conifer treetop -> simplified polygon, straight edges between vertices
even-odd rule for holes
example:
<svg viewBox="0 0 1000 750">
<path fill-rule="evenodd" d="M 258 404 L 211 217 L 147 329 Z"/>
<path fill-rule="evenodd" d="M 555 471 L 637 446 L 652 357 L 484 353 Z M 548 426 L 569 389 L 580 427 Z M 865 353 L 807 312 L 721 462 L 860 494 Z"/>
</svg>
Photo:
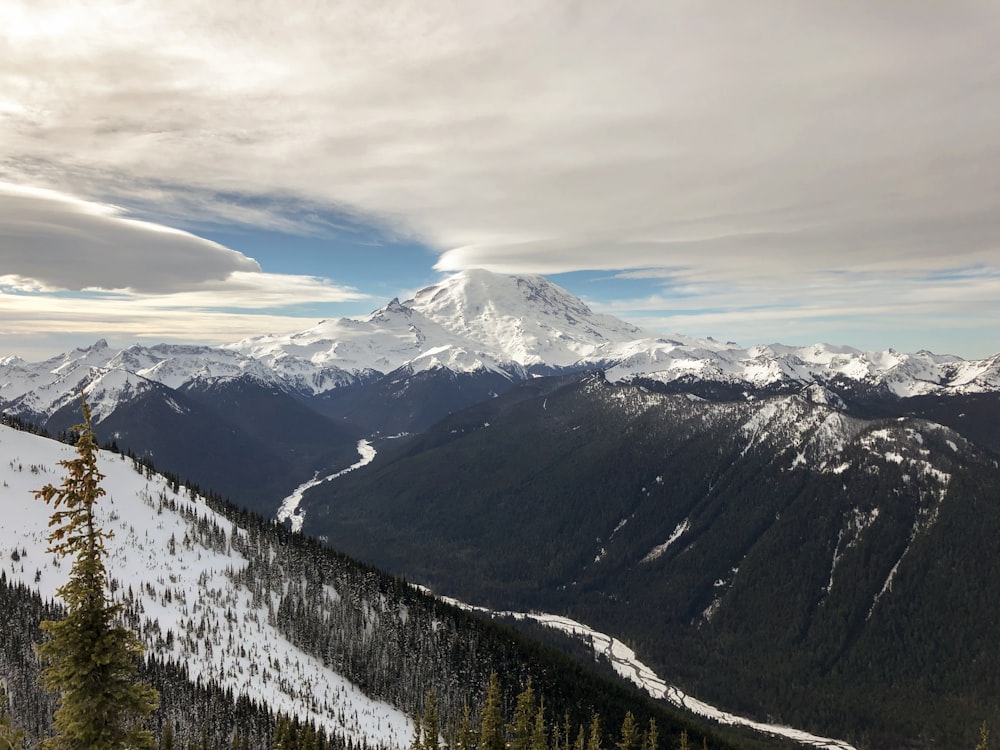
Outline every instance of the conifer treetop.
<svg viewBox="0 0 1000 750">
<path fill-rule="evenodd" d="M 59 696 L 54 725 L 57 734 L 44 742 L 44 750 L 141 750 L 156 747 L 151 732 L 141 726 L 160 701 L 157 691 L 135 680 L 136 663 L 145 649 L 135 633 L 120 623 L 121 605 L 111 600 L 104 561 L 104 541 L 112 535 L 99 527 L 94 516 L 94 505 L 105 493 L 100 484 L 103 477 L 97 466 L 97 444 L 92 428 L 89 408 L 82 393 L 84 422 L 78 426 L 77 458 L 60 462 L 68 473 L 59 488 L 49 483 L 34 495 L 54 507 L 50 520 L 50 552 L 74 558 L 68 581 L 58 590 L 67 610 L 64 618 L 40 623 L 48 638 L 36 647 L 40 658 L 47 664 L 42 673 L 42 685 Z"/>
<path fill-rule="evenodd" d="M 113 533 L 97 528 L 93 521 L 93 505 L 106 494 L 100 482 L 105 478 L 98 468 L 96 459 L 98 448 L 91 421 L 91 411 L 81 391 L 82 410 L 84 421 L 72 428 L 72 432 L 79 434 L 76 442 L 77 458 L 60 461 L 67 474 L 59 488 L 49 483 L 35 493 L 36 497 L 53 506 L 54 510 L 50 518 L 49 551 L 63 557 L 85 551 L 104 555 L 104 540 L 112 537 Z"/>
</svg>

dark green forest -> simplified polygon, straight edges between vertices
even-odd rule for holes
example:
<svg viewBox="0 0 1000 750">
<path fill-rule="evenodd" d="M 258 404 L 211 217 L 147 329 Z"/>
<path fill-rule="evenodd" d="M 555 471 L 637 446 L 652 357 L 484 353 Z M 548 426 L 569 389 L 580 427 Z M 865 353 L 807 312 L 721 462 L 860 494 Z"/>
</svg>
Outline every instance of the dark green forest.
<svg viewBox="0 0 1000 750">
<path fill-rule="evenodd" d="M 408 575 L 438 591 L 496 608 L 560 612 L 620 637 L 659 673 L 704 700 L 756 718 L 784 723 L 871 747 L 930 747 L 970 742 L 980 721 L 1000 722 L 1000 622 L 986 614 L 1000 608 L 1000 584 L 993 571 L 1000 556 L 1000 475 L 995 454 L 952 431 L 911 416 L 873 416 L 869 407 L 839 411 L 792 394 L 761 401 L 710 401 L 633 384 L 609 384 L 598 375 L 570 382 L 532 383 L 448 418 L 426 432 L 385 448 L 372 468 L 307 494 L 307 531 L 362 559 Z M 835 462 L 823 468 L 823 440 L 839 440 Z M 650 552 L 683 527 L 680 541 L 652 560 Z M 757 437 L 740 426 L 772 411 Z"/>
</svg>

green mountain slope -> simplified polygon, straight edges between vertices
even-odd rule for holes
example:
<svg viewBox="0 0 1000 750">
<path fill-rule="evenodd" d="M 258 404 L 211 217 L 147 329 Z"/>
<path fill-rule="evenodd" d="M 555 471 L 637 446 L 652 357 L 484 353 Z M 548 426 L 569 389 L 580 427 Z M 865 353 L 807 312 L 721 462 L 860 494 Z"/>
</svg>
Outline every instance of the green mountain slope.
<svg viewBox="0 0 1000 750">
<path fill-rule="evenodd" d="M 948 428 L 910 417 L 863 419 L 796 395 L 712 402 L 685 394 L 658 394 L 637 385 L 612 385 L 594 375 L 573 382 L 530 385 L 455 415 L 414 439 L 385 446 L 373 465 L 306 494 L 306 530 L 367 561 L 407 575 L 441 592 L 498 608 L 533 608 L 565 613 L 627 640 L 645 661 L 691 692 L 727 708 L 880 747 L 914 746 L 954 739 L 997 712 L 1000 628 L 987 614 L 1000 606 L 1000 588 L 989 570 L 1000 553 L 1000 478 L 994 458 Z"/>
</svg>

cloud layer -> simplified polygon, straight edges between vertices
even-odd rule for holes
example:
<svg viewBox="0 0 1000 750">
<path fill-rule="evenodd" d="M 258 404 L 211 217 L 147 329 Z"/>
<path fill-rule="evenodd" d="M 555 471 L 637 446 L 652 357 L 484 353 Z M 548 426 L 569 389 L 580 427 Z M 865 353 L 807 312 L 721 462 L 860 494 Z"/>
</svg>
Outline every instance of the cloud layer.
<svg viewBox="0 0 1000 750">
<path fill-rule="evenodd" d="M 255 4 L 178 2 L 166 3 L 3 3 L 0 19 L 0 179 L 152 208 L 150 184 L 167 214 L 197 210 L 202 218 L 280 226 L 286 219 L 278 209 L 248 210 L 218 196 L 242 193 L 324 206 L 385 222 L 439 249 L 441 271 L 481 266 L 503 271 L 553 273 L 582 269 L 658 269 L 666 289 L 694 285 L 799 290 L 796 304 L 808 304 L 802 290 L 836 274 L 861 274 L 879 284 L 907 278 L 910 290 L 946 271 L 958 289 L 970 270 L 995 271 L 1000 263 L 1000 169 L 1000 4 L 987 0 L 814 3 L 774 0 L 751 3 L 534 1 L 465 4 L 431 0 L 392 3 Z M 198 247 L 207 278 L 254 269 L 222 248 Z M 3 270 L 65 286 L 67 270 L 40 271 L 41 257 L 26 272 Z M 173 290 L 185 284 L 184 270 L 171 266 L 156 283 Z M 69 212 L 74 231 L 107 218 Z M 187 189 L 202 197 L 195 207 L 185 199 Z"/>
<path fill-rule="evenodd" d="M 97 289 L 163 293 L 180 291 L 208 281 L 222 281 L 235 272 L 253 273 L 261 270 L 257 262 L 229 249 L 191 234 L 156 224 L 130 219 L 115 207 L 76 199 L 53 191 L 22 188 L 0 182 L 0 247 L 4 248 L 4 275 L 21 279 L 22 286 L 69 290 Z"/>
</svg>

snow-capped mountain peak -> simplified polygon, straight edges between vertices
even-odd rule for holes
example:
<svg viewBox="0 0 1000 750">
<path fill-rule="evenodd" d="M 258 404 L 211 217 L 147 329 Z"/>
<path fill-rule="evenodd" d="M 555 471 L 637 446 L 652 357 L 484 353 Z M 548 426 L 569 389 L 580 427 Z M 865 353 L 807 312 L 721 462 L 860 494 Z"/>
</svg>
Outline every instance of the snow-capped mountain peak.
<svg viewBox="0 0 1000 750">
<path fill-rule="evenodd" d="M 405 304 L 452 333 L 478 343 L 488 351 L 499 352 L 511 361 L 524 365 L 569 366 L 581 360 L 594 357 L 602 346 L 625 343 L 640 338 L 655 335 L 610 316 L 595 314 L 577 297 L 539 276 L 512 276 L 476 269 L 461 272 L 436 285 L 423 289 Z"/>
<path fill-rule="evenodd" d="M 369 370 L 386 373 L 406 365 L 415 372 L 431 366 L 445 366 L 458 371 L 489 369 L 507 370 L 533 366 L 565 367 L 589 360 L 604 359 L 603 349 L 655 335 L 613 317 L 595 314 L 579 298 L 538 276 L 510 276 L 482 270 L 464 271 L 421 290 L 405 302 L 395 298 L 365 318 L 325 321 L 306 331 L 291 335 L 250 338 L 226 347 L 279 366 L 298 361 L 335 366 L 354 373 Z"/>
</svg>

